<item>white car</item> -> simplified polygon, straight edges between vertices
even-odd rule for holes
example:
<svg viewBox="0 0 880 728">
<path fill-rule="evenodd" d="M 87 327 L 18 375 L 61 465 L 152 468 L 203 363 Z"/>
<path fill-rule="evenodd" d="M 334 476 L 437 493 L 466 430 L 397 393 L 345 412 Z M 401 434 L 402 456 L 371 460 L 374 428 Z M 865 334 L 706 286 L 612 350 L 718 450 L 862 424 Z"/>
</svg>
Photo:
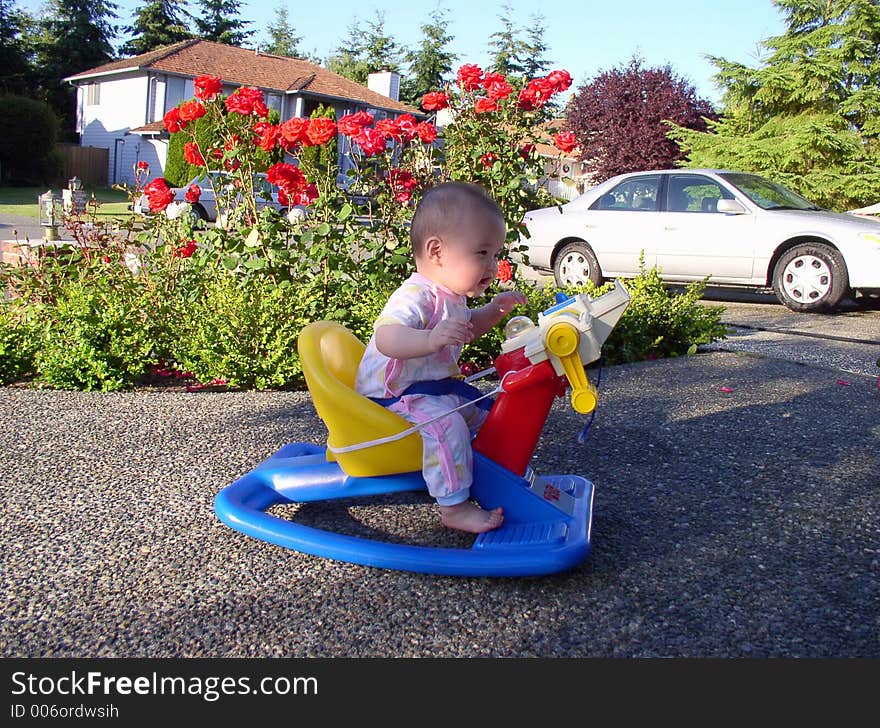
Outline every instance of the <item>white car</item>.
<svg viewBox="0 0 880 728">
<path fill-rule="evenodd" d="M 187 192 L 192 184 L 198 185 L 201 189 L 199 201 L 189 206 L 188 213 L 193 219 L 194 224 L 200 221 L 217 222 L 218 213 L 216 196 L 218 192 L 227 205 L 234 202 L 236 198 L 230 177 L 226 172 L 212 171 L 205 177 L 196 177 L 181 187 L 171 188 L 174 193 L 174 202 L 189 205 L 186 199 Z M 258 210 L 268 206 L 274 208 L 291 222 L 304 215 L 305 208 L 301 205 L 296 205 L 289 209 L 280 203 L 278 197 L 278 188 L 270 184 L 265 173 L 256 173 L 254 177 L 255 196 Z M 149 214 L 149 203 L 145 196 L 141 196 L 135 203 L 133 208 L 136 213 Z"/>
<path fill-rule="evenodd" d="M 754 174 L 724 170 L 680 169 L 631 173 L 608 179 L 569 203 L 527 212 L 523 219 L 529 234 L 521 236 L 529 264 L 539 270 L 552 270 L 558 286 L 637 276 L 642 250 L 647 268 L 657 266 L 664 281 L 683 284 L 710 276 L 709 284 L 772 288 L 781 302 L 792 310 L 817 312 L 833 309 L 846 295 L 880 295 L 880 222 L 845 213 L 835 213 L 822 209 L 781 185 Z"/>
</svg>

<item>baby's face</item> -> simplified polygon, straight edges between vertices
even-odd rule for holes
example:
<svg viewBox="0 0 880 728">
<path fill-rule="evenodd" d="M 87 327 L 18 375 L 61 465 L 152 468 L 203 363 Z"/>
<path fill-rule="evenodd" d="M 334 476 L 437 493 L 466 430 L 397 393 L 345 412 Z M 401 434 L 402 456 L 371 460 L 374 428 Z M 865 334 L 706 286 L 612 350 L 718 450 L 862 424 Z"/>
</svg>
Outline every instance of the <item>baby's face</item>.
<svg viewBox="0 0 880 728">
<path fill-rule="evenodd" d="M 454 292 L 471 298 L 482 295 L 497 276 L 498 259 L 503 248 L 506 232 L 503 222 L 499 219 L 490 215 L 472 213 L 462 218 L 462 224 L 452 232 L 444 234 L 442 241 L 442 251 L 437 271 L 437 277 L 439 282 Z"/>
</svg>

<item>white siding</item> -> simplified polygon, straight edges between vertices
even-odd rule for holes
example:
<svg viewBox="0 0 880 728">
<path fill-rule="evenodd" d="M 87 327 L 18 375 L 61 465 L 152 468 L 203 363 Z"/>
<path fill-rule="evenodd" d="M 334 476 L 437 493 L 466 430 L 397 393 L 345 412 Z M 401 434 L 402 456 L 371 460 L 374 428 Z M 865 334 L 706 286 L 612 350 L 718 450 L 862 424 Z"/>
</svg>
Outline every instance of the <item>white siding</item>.
<svg viewBox="0 0 880 728">
<path fill-rule="evenodd" d="M 81 111 L 80 142 L 82 146 L 102 147 L 109 150 L 108 171 L 108 179 L 111 184 L 117 180 L 117 173 L 123 171 L 125 155 L 124 149 L 129 143 L 122 145 L 117 144 L 117 140 L 124 140 L 131 128 L 142 126 L 146 123 L 148 85 L 146 75 L 132 75 L 124 77 L 115 77 L 111 79 L 95 79 L 100 85 L 100 105 L 87 105 L 86 86 L 81 86 L 78 91 L 78 107 Z"/>
</svg>

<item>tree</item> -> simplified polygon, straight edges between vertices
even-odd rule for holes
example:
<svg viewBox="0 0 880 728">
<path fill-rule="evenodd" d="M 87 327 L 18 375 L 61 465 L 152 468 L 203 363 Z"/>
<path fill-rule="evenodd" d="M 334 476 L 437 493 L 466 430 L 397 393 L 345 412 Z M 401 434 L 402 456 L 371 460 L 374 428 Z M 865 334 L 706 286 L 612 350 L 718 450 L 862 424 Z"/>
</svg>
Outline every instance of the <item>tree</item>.
<svg viewBox="0 0 880 728">
<path fill-rule="evenodd" d="M 244 20 L 239 16 L 241 4 L 240 0 L 200 0 L 202 14 L 194 20 L 201 36 L 206 39 L 226 44 L 239 46 L 244 44 L 255 31 L 244 29 L 253 22 Z"/>
<path fill-rule="evenodd" d="M 0 95 L 0 108 L 4 108 L 0 120 L 0 181 L 27 184 L 36 184 L 55 181 L 61 166 L 55 148 L 59 125 L 56 115 L 46 103 L 17 95 Z"/>
<path fill-rule="evenodd" d="M 817 203 L 841 210 L 859 206 L 880 199 L 880 4 L 875 0 L 825 0 L 821 3 L 798 0 L 773 0 L 786 15 L 786 33 L 761 43 L 767 53 L 765 62 L 756 69 L 710 56 L 719 71 L 715 79 L 724 90 L 722 119 L 711 123 L 707 132 L 697 132 L 677 127 L 670 132 L 687 153 L 687 165 L 730 168 L 761 173 L 792 188 Z"/>
<path fill-rule="evenodd" d="M 489 46 L 495 49 L 493 53 L 490 66 L 492 71 L 506 75 L 524 75 L 526 66 L 525 62 L 528 55 L 528 44 L 522 39 L 512 16 L 513 12 L 512 6 L 506 3 L 502 7 L 502 13 L 499 17 L 503 29 L 491 34 Z"/>
<path fill-rule="evenodd" d="M 531 22 L 527 31 L 526 55 L 523 61 L 523 75 L 529 79 L 538 77 L 550 70 L 551 63 L 546 57 L 549 47 L 544 40 L 546 30 L 545 19 L 543 15 L 539 13 L 531 16 Z"/>
<path fill-rule="evenodd" d="M 276 10 L 275 23 L 268 26 L 267 31 L 270 43 L 265 47 L 267 53 L 295 58 L 305 58 L 304 54 L 299 50 L 299 43 L 303 37 L 295 35 L 294 28 L 290 25 L 288 11 L 285 3 L 281 2 Z"/>
<path fill-rule="evenodd" d="M 450 74 L 457 56 L 446 49 L 454 37 L 447 33 L 448 25 L 445 9 L 436 8 L 430 15 L 431 21 L 421 26 L 422 39 L 417 50 L 407 52 L 405 59 L 409 66 L 409 72 L 401 85 L 401 100 L 417 107 L 423 95 L 433 90 L 443 87 L 445 77 Z"/>
<path fill-rule="evenodd" d="M 118 6 L 108 0 L 51 0 L 48 10 L 48 17 L 39 23 L 39 36 L 35 42 L 35 65 L 42 94 L 62 120 L 62 138 L 70 137 L 73 131 L 74 90 L 62 80 L 68 76 L 81 72 L 110 61 L 114 55 L 113 42 L 118 28 L 111 21 L 118 17 L 116 13 Z"/>
<path fill-rule="evenodd" d="M 385 20 L 384 13 L 377 10 L 374 19 L 366 22 L 366 27 L 361 27 L 356 18 L 348 29 L 348 35 L 328 61 L 328 69 L 365 86 L 369 74 L 378 71 L 389 71 L 400 73 L 401 53 L 400 47 L 392 37 L 386 34 L 384 26 Z"/>
<path fill-rule="evenodd" d="M 0 0 L 0 92 L 12 92 L 21 93 L 26 91 L 30 85 L 31 68 L 28 59 L 28 54 L 24 36 L 27 26 L 34 21 L 25 13 L 15 8 L 13 0 Z"/>
<path fill-rule="evenodd" d="M 669 65 L 661 68 L 644 68 L 641 59 L 635 57 L 625 66 L 601 72 L 589 83 L 579 88 L 570 103 L 564 126 L 575 134 L 581 151 L 580 158 L 586 161 L 597 181 L 622 173 L 657 168 L 671 168 L 683 155 L 677 144 L 667 136 L 669 121 L 686 128 L 706 129 L 705 117 L 713 115 L 709 101 L 697 97 L 695 88 L 686 80 L 676 75 Z"/>
<path fill-rule="evenodd" d="M 192 37 L 188 23 L 192 19 L 186 9 L 187 0 L 154 0 L 136 9 L 133 24 L 124 28 L 125 32 L 134 36 L 120 48 L 120 55 L 138 55 L 162 46 L 172 44 Z"/>
</svg>

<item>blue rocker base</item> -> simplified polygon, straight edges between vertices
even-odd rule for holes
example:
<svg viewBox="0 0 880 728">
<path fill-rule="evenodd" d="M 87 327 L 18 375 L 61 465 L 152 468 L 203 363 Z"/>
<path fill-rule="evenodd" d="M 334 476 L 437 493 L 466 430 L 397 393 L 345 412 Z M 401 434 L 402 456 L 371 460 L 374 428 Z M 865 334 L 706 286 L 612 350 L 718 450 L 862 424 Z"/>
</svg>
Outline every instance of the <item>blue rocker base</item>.
<svg viewBox="0 0 880 728">
<path fill-rule="evenodd" d="M 288 444 L 218 494 L 215 500 L 215 510 L 222 523 L 251 537 L 309 554 L 362 565 L 405 571 L 458 576 L 523 576 L 549 574 L 572 568 L 584 560 L 590 551 L 593 492 L 593 483 L 577 475 L 542 476 L 529 482 L 475 451 L 472 496 L 484 508 L 503 507 L 505 520 L 500 528 L 477 536 L 471 548 L 450 548 L 391 543 L 319 529 L 266 513 L 271 506 L 414 491 L 427 491 L 420 472 L 378 477 L 348 477 L 335 462 L 326 461 L 325 448 L 307 443 Z"/>
</svg>

